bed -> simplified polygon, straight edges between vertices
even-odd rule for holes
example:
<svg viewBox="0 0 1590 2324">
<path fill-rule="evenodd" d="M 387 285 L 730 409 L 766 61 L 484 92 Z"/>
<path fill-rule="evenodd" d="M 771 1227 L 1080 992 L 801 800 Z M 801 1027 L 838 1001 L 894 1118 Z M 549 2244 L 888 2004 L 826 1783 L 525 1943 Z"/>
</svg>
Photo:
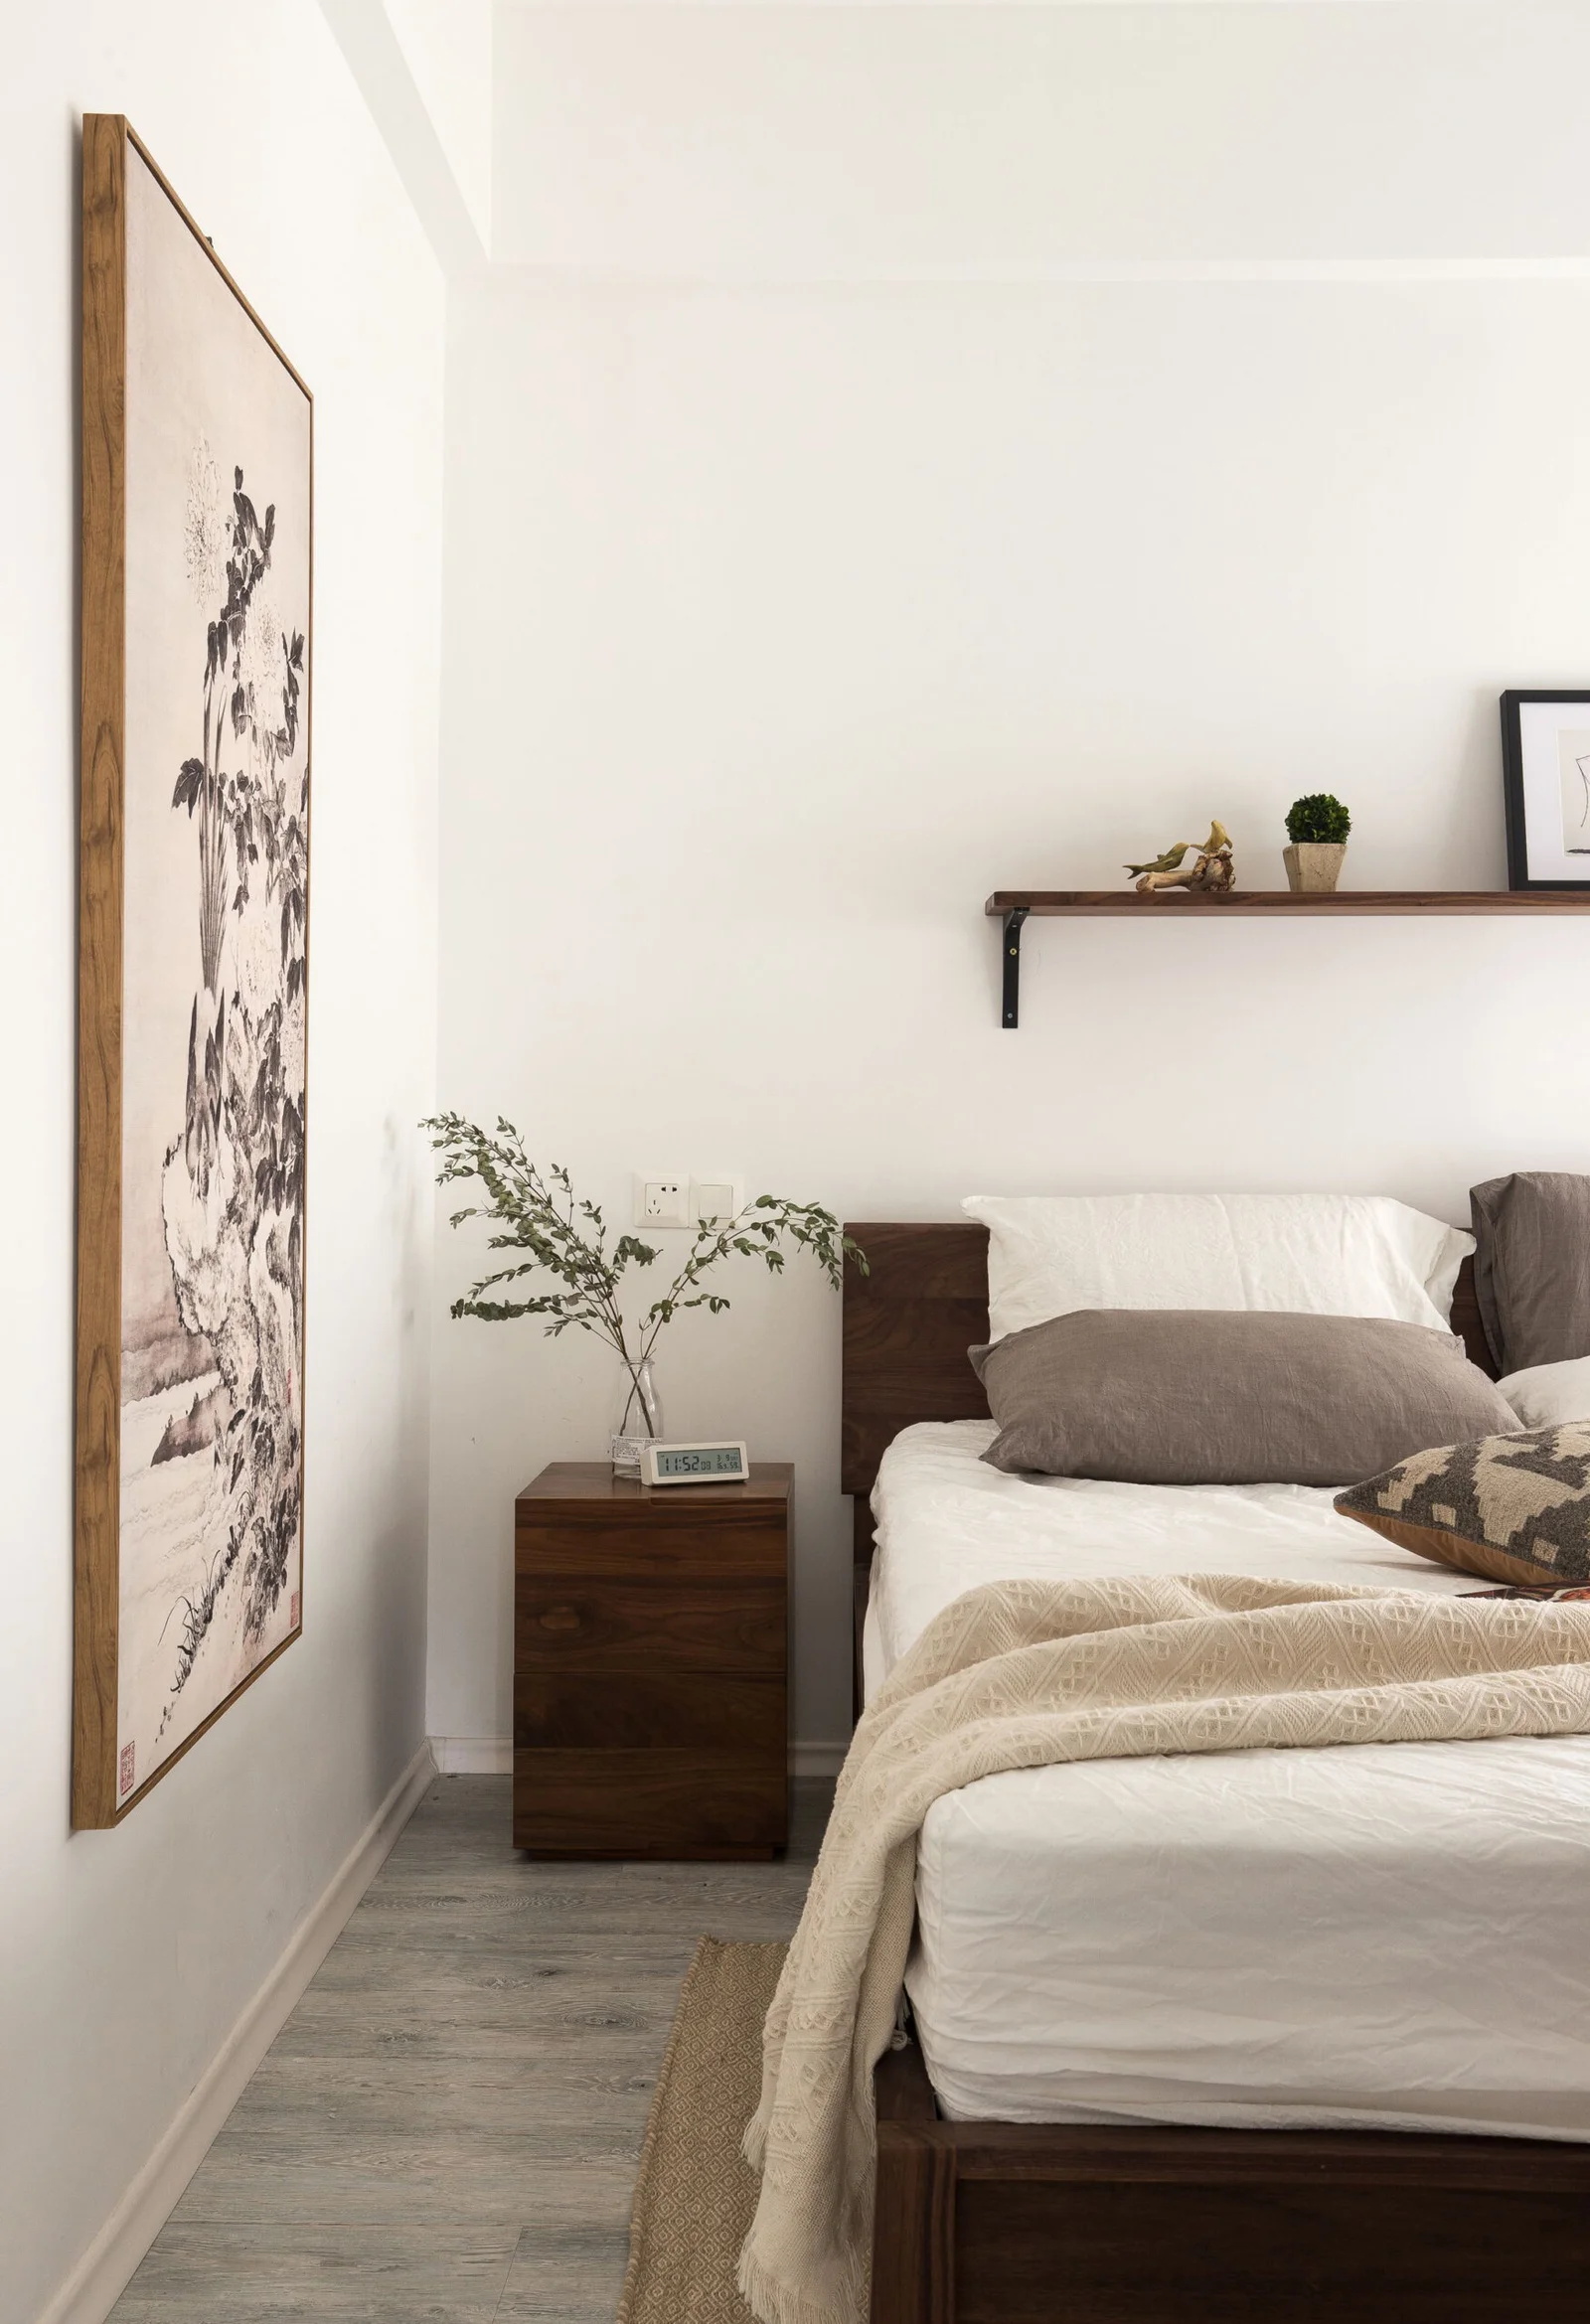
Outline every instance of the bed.
<svg viewBox="0 0 1590 2324">
<path fill-rule="evenodd" d="M 1590 2253 L 1590 2050 L 1573 1907 L 1590 1885 L 1562 1803 L 1582 1800 L 1590 1835 L 1590 1745 L 1572 1742 L 1414 1746 L 1035 1770 L 953 1793 L 929 1815 L 919 1857 L 920 1939 L 908 1977 L 920 2039 L 881 2064 L 873 2313 L 878 2324 L 1064 2317 L 1071 2324 L 1212 2324 L 1579 2316 Z M 979 1225 L 851 1227 L 873 1269 L 846 1290 L 843 1483 L 856 1497 L 858 1688 L 865 1654 L 875 1681 L 947 1596 L 998 1570 L 1045 1572 L 1089 1546 L 1095 1572 L 1153 1567 L 1141 1489 L 1003 1478 L 977 1460 L 992 1424 L 964 1350 L 987 1333 L 986 1231 Z M 1182 1569 L 1275 1571 L 1430 1588 L 1465 1586 L 1351 1529 L 1308 1487 L 1198 1488 L 1163 1529 L 1163 1555 Z M 1466 1270 L 1452 1318 L 1478 1361 L 1493 1370 Z M 885 1456 L 878 1601 L 864 1623 L 874 1539 L 870 1497 Z M 1529 1943 L 1543 1919 L 1567 1932 L 1560 1959 Z"/>
</svg>

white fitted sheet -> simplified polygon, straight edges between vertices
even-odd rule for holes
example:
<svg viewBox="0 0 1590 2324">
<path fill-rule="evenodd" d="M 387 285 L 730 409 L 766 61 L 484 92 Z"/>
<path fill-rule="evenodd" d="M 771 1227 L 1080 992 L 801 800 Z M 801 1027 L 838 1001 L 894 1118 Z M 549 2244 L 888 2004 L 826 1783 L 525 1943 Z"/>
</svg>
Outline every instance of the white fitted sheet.
<svg viewBox="0 0 1590 2324">
<path fill-rule="evenodd" d="M 1590 1737 L 1249 1752 L 1036 1769 L 990 1778 L 936 1802 L 924 1823 L 917 1867 L 918 1937 L 906 1979 L 929 2073 L 951 2118 L 1438 2128 L 1590 2139 Z M 1006 1475 L 979 1462 L 991 1422 L 909 1428 L 888 1450 L 873 1499 L 878 1542 L 865 1651 L 870 1692 L 941 1608 L 981 1581 L 1024 1575 L 1233 1571 L 1451 1592 L 1484 1586 L 1396 1549 L 1332 1511 L 1329 1491 L 1290 1486 L 1173 1488 Z"/>
</svg>

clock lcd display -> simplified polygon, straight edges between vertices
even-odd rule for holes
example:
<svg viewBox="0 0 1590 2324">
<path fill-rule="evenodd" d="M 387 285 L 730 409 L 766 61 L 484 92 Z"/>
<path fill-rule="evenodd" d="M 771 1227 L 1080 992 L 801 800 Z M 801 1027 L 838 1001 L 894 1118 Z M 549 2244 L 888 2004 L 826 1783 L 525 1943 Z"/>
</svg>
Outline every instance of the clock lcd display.
<svg viewBox="0 0 1590 2324">
<path fill-rule="evenodd" d="M 743 1473 L 741 1457 L 736 1446 L 684 1451 L 657 1451 L 656 1462 L 658 1474 L 671 1477 L 694 1476 L 731 1476 L 739 1479 Z"/>
</svg>

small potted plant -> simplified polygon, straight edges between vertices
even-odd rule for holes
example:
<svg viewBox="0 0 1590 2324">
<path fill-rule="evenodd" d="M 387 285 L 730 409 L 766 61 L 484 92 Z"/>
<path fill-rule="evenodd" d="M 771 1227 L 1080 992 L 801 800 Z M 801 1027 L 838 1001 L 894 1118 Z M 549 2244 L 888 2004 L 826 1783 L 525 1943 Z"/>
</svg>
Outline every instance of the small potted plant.
<svg viewBox="0 0 1590 2324">
<path fill-rule="evenodd" d="M 1311 794 L 1297 799 L 1289 810 L 1285 822 L 1291 844 L 1283 851 L 1289 884 L 1293 893 L 1334 893 L 1339 881 L 1351 825 L 1351 814 L 1333 794 Z"/>
</svg>

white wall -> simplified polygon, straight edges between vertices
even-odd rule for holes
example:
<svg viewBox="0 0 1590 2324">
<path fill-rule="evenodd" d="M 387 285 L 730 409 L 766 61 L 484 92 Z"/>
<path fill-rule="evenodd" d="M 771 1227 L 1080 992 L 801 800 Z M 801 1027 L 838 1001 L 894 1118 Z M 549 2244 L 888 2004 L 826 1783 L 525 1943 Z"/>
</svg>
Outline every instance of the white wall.
<svg viewBox="0 0 1590 2324">
<path fill-rule="evenodd" d="M 319 10 L 308 0 L 219 10 L 198 0 L 85 0 L 74 7 L 9 11 L 0 98 L 0 234 L 6 362 L 0 366 L 0 665 L 5 704 L 6 843 L 0 853 L 0 1030 L 8 1133 L 0 1143 L 0 1212 L 7 1322 L 0 1340 L 0 1473 L 5 1477 L 0 1674 L 0 2320 L 33 2324 L 104 2225 L 422 1739 L 430 1207 L 415 1121 L 433 1095 L 442 291 L 439 274 Z M 82 109 L 125 110 L 315 390 L 317 460 L 305 1634 L 114 1832 L 70 1836 L 77 671 L 77 135 Z"/>
<path fill-rule="evenodd" d="M 482 244 L 489 249 L 491 239 L 493 17 L 492 0 L 384 0 L 386 11 Z"/>
<path fill-rule="evenodd" d="M 1590 928 L 1529 921 L 1032 925 L 1019 1034 L 998 1029 L 994 886 L 1111 884 L 1123 863 L 1225 819 L 1247 884 L 1281 885 L 1282 812 L 1300 791 L 1336 789 L 1356 815 L 1348 877 L 1360 886 L 1505 883 L 1496 699 L 1504 685 L 1586 683 L 1584 541 L 1590 537 L 1590 212 L 1567 167 L 1590 19 L 1563 7 L 499 10 L 497 247 L 521 262 L 455 300 L 450 337 L 440 1085 L 445 1102 L 488 1118 L 500 1108 L 622 1213 L 633 1165 L 720 1166 L 855 1216 L 948 1217 L 966 1190 L 1230 1184 L 1387 1189 L 1462 1219 L 1472 1179 L 1516 1165 L 1590 1167 L 1577 1036 Z M 445 1318 L 479 1249 L 442 1229 L 438 1272 L 429 1674 L 432 1733 L 505 1738 L 510 1728 L 510 1497 L 546 1459 L 598 1453 L 607 1374 L 591 1344 Z M 846 1730 L 849 1513 L 838 1493 L 839 1303 L 798 1267 L 781 1285 L 742 1275 L 731 1316 L 677 1324 L 662 1358 L 670 1430 L 733 1432 L 799 1464 L 798 1733 L 813 1743 Z"/>
</svg>

